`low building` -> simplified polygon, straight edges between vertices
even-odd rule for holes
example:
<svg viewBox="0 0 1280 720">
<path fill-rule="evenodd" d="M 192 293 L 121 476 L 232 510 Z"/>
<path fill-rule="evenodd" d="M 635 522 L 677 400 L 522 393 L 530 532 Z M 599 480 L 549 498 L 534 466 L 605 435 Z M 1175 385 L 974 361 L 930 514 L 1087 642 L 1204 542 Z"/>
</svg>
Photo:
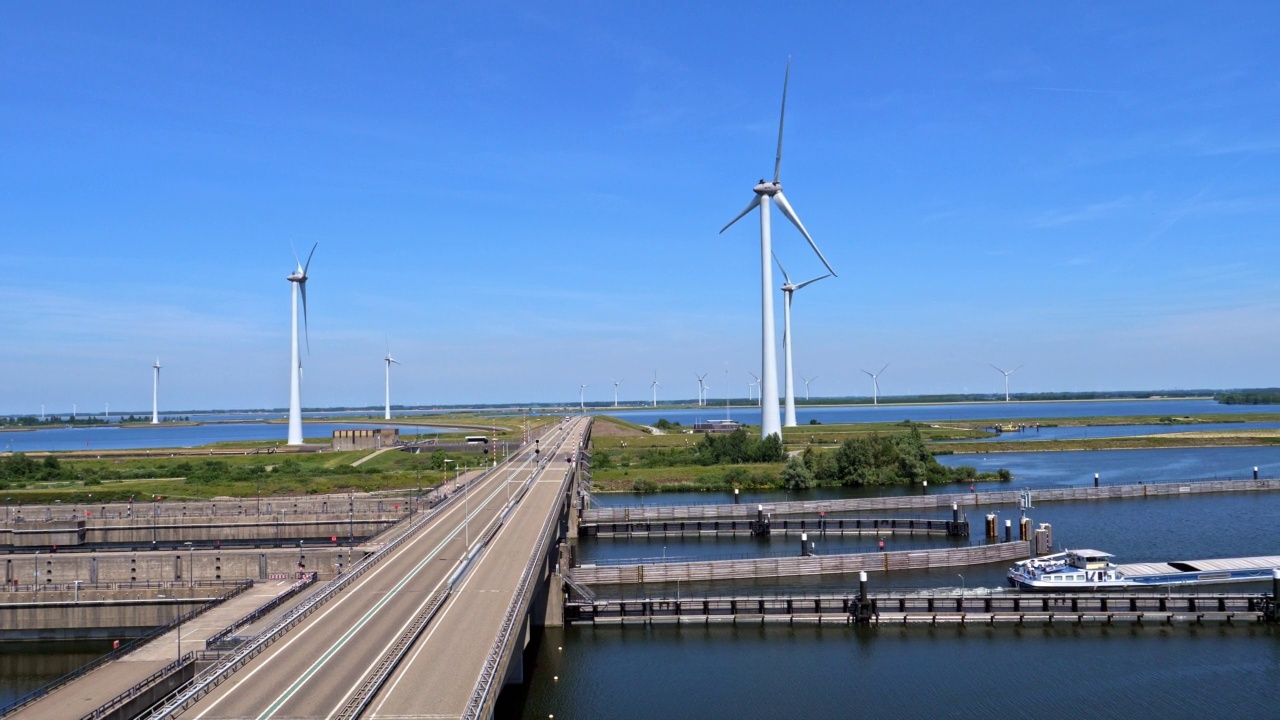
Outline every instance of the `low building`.
<svg viewBox="0 0 1280 720">
<path fill-rule="evenodd" d="M 693 427 L 694 431 L 704 433 L 730 433 L 742 427 L 740 422 L 732 420 L 709 420 L 696 423 Z"/>
<path fill-rule="evenodd" d="M 399 430 L 395 428 L 373 428 L 371 429 L 349 429 L 333 431 L 332 440 L 332 447 L 334 451 L 369 450 L 393 446 L 399 443 Z"/>
</svg>

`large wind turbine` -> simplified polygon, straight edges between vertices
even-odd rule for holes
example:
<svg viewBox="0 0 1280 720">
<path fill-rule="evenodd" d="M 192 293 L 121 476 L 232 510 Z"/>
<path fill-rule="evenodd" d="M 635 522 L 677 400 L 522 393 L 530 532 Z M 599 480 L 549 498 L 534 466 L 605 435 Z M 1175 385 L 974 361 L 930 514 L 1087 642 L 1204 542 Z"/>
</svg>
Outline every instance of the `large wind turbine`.
<svg viewBox="0 0 1280 720">
<path fill-rule="evenodd" d="M 865 370 L 860 370 L 869 376 L 873 381 L 873 405 L 878 405 L 878 378 L 884 371 L 887 367 L 889 363 L 887 363 L 875 374 Z"/>
<path fill-rule="evenodd" d="M 811 382 L 815 381 L 819 377 L 815 375 L 814 377 L 810 378 L 802 378 L 805 385 L 806 391 L 806 401 L 809 401 L 810 397 L 809 396 L 810 386 Z"/>
<path fill-rule="evenodd" d="M 386 357 L 384 357 L 385 365 L 385 408 L 384 419 L 391 420 L 390 383 L 391 364 L 402 364 L 393 358 L 389 350 L 389 340 L 388 340 Z"/>
<path fill-rule="evenodd" d="M 589 384 L 580 384 L 580 412 L 585 413 L 584 394 L 585 387 L 589 387 Z"/>
<path fill-rule="evenodd" d="M 783 194 L 780 175 L 785 108 L 790 64 L 788 60 L 781 108 L 778 141 L 773 182 L 767 182 L 762 179 L 753 189 L 755 196 L 746 208 L 721 229 L 721 233 L 757 207 L 760 211 L 762 287 L 762 359 L 763 379 L 761 387 L 762 438 L 777 433 L 781 438 L 781 425 L 779 416 L 774 315 L 773 309 L 771 260 L 772 254 L 770 212 L 770 200 L 803 235 L 831 274 L 835 275 L 831 268 Z"/>
<path fill-rule="evenodd" d="M 1012 370 L 1006 371 L 992 364 L 989 365 L 1004 375 L 1005 388 L 1005 401 L 1010 402 L 1009 385 L 1009 376 L 1025 365 L 1020 365 Z"/>
<path fill-rule="evenodd" d="M 661 387 L 661 386 L 657 379 L 657 375 L 655 370 L 654 379 L 651 386 L 653 393 L 653 407 L 656 407 L 656 394 L 657 388 Z"/>
<path fill-rule="evenodd" d="M 830 274 L 823 275 L 794 285 L 775 254 L 774 259 L 784 277 L 784 283 L 781 288 L 784 299 L 784 333 L 783 337 L 784 351 L 784 380 L 785 388 L 784 409 L 784 427 L 797 427 L 795 409 L 792 355 L 791 308 L 793 296 L 796 291 L 808 285 L 830 276 Z M 806 381 L 806 400 L 808 400 L 808 381 Z"/>
<path fill-rule="evenodd" d="M 625 379 L 620 379 L 618 380 L 611 380 L 614 388 L 614 408 L 618 408 L 618 387 Z"/>
<path fill-rule="evenodd" d="M 301 363 L 298 326 L 299 295 L 301 299 L 303 323 L 309 351 L 309 325 L 307 320 L 306 287 L 309 265 L 318 243 L 313 247 L 304 266 L 294 254 L 297 265 L 295 272 L 287 277 L 291 284 L 292 305 L 291 328 L 290 402 L 287 445 L 304 445 L 302 429 L 300 389 L 301 381 Z"/>
<path fill-rule="evenodd" d="M 153 411 L 151 424 L 159 424 L 158 415 L 158 382 L 161 366 L 158 356 L 154 365 L 152 366 L 154 370 L 153 381 Z"/>
<path fill-rule="evenodd" d="M 699 386 L 698 403 L 699 407 L 705 405 L 705 392 L 707 388 L 704 381 L 707 373 L 699 375 L 695 374 Z"/>
</svg>

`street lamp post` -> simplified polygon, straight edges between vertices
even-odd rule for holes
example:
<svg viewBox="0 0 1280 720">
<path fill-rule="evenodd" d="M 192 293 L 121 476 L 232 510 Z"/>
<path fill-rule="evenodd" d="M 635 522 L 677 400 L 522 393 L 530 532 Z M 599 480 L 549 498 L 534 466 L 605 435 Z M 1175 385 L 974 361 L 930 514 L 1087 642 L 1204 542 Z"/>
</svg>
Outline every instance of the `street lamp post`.
<svg viewBox="0 0 1280 720">
<path fill-rule="evenodd" d="M 469 549 L 469 482 L 464 485 L 464 536 L 465 546 Z M 465 468 L 463 474 L 465 474 Z"/>
</svg>

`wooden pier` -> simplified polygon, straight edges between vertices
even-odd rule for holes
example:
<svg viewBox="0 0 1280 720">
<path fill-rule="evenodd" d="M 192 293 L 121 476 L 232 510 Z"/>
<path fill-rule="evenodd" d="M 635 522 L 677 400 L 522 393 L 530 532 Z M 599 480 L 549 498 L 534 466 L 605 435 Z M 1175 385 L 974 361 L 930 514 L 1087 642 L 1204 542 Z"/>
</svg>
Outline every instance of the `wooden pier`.
<svg viewBox="0 0 1280 720">
<path fill-rule="evenodd" d="M 906 570 L 962 566 L 1019 560 L 1030 557 L 1030 542 L 1015 541 L 955 548 L 848 554 L 778 557 L 690 562 L 662 562 L 622 565 L 582 565 L 571 569 L 567 577 L 576 585 L 627 584 L 789 577 L 874 571 Z"/>
<path fill-rule="evenodd" d="M 1032 502 L 1071 501 L 1180 496 L 1191 494 L 1280 490 L 1280 478 L 1252 480 L 1210 480 L 1179 482 L 1124 484 L 1090 487 L 1020 490 L 1005 490 L 964 493 L 940 493 L 870 498 L 742 504 L 675 506 L 609 507 L 581 510 L 580 527 L 611 523 L 615 524 L 750 519 L 761 509 L 770 515 L 870 512 L 910 510 L 949 510 L 953 503 L 962 508 L 989 507 L 1015 505 L 1028 492 Z"/>
<path fill-rule="evenodd" d="M 958 590 L 878 593 L 842 595 L 736 596 L 616 600 L 577 600 L 566 603 L 565 622 L 600 624 L 710 623 L 797 623 L 902 625 L 925 624 L 1053 624 L 1057 623 L 1156 624 L 1221 622 L 1230 623 L 1276 622 L 1275 595 L 1263 593 L 1139 593 L 1121 592 L 1053 594 L 976 589 L 966 593 Z"/>
</svg>

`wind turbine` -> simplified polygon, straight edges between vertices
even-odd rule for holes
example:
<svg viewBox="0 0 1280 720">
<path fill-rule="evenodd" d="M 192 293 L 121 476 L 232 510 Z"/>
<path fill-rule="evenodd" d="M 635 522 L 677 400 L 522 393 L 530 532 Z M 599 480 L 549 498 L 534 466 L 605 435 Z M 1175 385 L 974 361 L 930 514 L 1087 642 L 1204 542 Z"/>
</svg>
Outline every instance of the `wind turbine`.
<svg viewBox="0 0 1280 720">
<path fill-rule="evenodd" d="M 620 384 L 625 380 L 623 379 L 617 380 L 611 380 L 614 388 L 614 408 L 618 408 L 618 388 Z"/>
<path fill-rule="evenodd" d="M 655 370 L 655 374 L 653 382 L 652 381 L 651 386 L 653 393 L 653 407 L 656 407 L 656 394 L 657 388 L 661 387 L 661 386 L 657 379 L 657 375 Z"/>
<path fill-rule="evenodd" d="M 810 378 L 802 378 L 803 383 L 804 382 L 806 390 L 806 401 L 809 401 L 810 397 L 809 398 L 810 383 L 816 380 L 817 376 Z"/>
<path fill-rule="evenodd" d="M 749 390 L 748 398 L 749 402 L 755 400 L 753 390 L 761 385 L 761 378 L 748 370 L 748 374 L 754 379 L 747 383 Z"/>
<path fill-rule="evenodd" d="M 705 391 L 707 387 L 704 382 L 707 373 L 700 375 L 695 374 L 699 386 L 698 405 L 701 406 L 705 405 Z"/>
<path fill-rule="evenodd" d="M 1004 375 L 1005 391 L 1005 402 L 1010 402 L 1009 387 L 1009 376 L 1025 365 L 1020 365 L 1012 370 L 1006 371 L 992 364 L 989 365 Z"/>
<path fill-rule="evenodd" d="M 878 378 L 888 366 L 888 362 L 878 372 L 873 374 L 865 370 L 860 370 L 869 376 L 873 381 L 873 405 L 878 405 Z"/>
<path fill-rule="evenodd" d="M 785 109 L 790 63 L 789 59 L 784 84 L 773 182 L 760 181 L 753 189 L 755 196 L 746 208 L 721 229 L 721 233 L 757 207 L 760 211 L 762 287 L 762 360 L 763 382 L 761 387 L 762 437 L 781 433 L 778 403 L 776 355 L 772 286 L 770 200 L 803 235 L 831 274 L 835 274 L 783 194 L 780 176 Z M 763 400 L 765 396 L 771 398 L 767 404 Z"/>
<path fill-rule="evenodd" d="M 784 283 L 781 288 L 784 299 L 784 333 L 783 337 L 784 351 L 784 378 L 785 388 L 784 409 L 784 427 L 793 427 L 797 426 L 795 406 L 792 355 L 791 308 L 793 296 L 796 291 L 808 285 L 830 276 L 831 273 L 796 284 L 792 282 L 775 253 L 774 258 L 784 278 Z M 808 400 L 808 381 L 806 381 L 806 400 Z"/>
<path fill-rule="evenodd" d="M 390 380 L 391 364 L 402 364 L 393 358 L 389 350 L 389 338 L 387 344 L 387 353 L 384 359 L 386 365 L 385 372 L 385 408 L 384 419 L 391 420 L 390 385 Z"/>
<path fill-rule="evenodd" d="M 158 381 L 161 365 L 157 355 L 155 364 L 152 366 L 154 370 L 153 383 L 153 411 L 151 424 L 159 424 L 158 415 Z"/>
<path fill-rule="evenodd" d="M 588 384 L 580 384 L 580 411 L 585 414 L 584 393 L 585 388 L 591 386 Z"/>
<path fill-rule="evenodd" d="M 306 287 L 309 265 L 318 243 L 315 243 L 305 265 L 299 261 L 295 252 L 296 271 L 287 277 L 291 284 L 292 307 L 291 322 L 290 408 L 289 412 L 287 445 L 299 446 L 304 444 L 302 429 L 300 389 L 302 371 L 298 327 L 299 295 L 301 299 L 303 323 L 309 352 L 309 325 L 307 320 Z"/>
</svg>

